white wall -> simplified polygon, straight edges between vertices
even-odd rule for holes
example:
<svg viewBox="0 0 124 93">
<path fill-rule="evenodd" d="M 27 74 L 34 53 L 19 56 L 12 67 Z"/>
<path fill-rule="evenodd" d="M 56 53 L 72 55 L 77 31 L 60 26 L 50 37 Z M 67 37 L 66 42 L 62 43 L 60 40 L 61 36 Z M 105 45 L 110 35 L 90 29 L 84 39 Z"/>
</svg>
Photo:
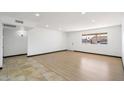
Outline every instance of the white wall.
<svg viewBox="0 0 124 93">
<path fill-rule="evenodd" d="M 3 31 L 4 35 L 4 49 L 3 53 L 4 51 L 4 56 L 9 56 L 14 55 L 23 54 L 27 53 L 27 35 L 26 35 L 22 37 L 17 34 L 19 30 L 17 29 L 4 28 L 3 30 L 5 31 Z"/>
<path fill-rule="evenodd" d="M 124 64 L 124 21 L 123 19 L 122 26 L 122 54 L 123 66 Z"/>
<path fill-rule="evenodd" d="M 3 50 L 2 45 L 3 47 L 3 34 L 2 25 L 0 21 L 0 67 L 2 67 L 3 61 Z"/>
<path fill-rule="evenodd" d="M 63 32 L 52 30 L 41 28 L 35 28 L 29 31 L 28 32 L 28 56 L 33 55 L 45 53 L 51 52 L 55 51 L 62 50 L 66 49 L 66 34 Z"/>
<path fill-rule="evenodd" d="M 68 35 L 68 49 L 71 50 L 76 50 L 86 52 L 88 52 L 102 54 L 117 56 L 121 56 L 121 26 L 113 26 L 111 27 L 101 28 L 97 29 L 84 31 L 76 32 L 68 32 L 67 37 Z M 81 41 L 82 33 L 96 33 L 99 32 L 97 33 L 102 32 L 107 32 L 108 34 L 108 43 L 107 45 L 103 45 L 87 44 L 82 44 Z M 73 46 L 72 44 L 73 42 Z"/>
</svg>

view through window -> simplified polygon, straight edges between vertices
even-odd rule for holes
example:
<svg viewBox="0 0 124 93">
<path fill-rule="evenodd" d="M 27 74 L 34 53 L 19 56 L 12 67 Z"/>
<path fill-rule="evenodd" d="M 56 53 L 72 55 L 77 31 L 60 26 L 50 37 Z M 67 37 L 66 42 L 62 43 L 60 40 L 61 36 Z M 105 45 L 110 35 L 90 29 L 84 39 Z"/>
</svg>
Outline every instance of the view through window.
<svg viewBox="0 0 124 93">
<path fill-rule="evenodd" d="M 107 37 L 107 33 L 94 33 L 90 34 L 82 34 L 82 43 L 95 44 L 107 44 L 108 42 Z"/>
</svg>

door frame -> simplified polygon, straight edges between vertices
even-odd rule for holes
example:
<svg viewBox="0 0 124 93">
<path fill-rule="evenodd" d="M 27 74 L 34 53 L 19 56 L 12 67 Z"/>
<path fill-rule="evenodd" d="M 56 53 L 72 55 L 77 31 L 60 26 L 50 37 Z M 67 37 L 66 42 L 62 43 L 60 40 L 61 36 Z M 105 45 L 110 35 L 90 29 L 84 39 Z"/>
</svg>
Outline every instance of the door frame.
<svg viewBox="0 0 124 93">
<path fill-rule="evenodd" d="M 3 66 L 3 26 L 1 21 L 0 24 L 0 70 Z"/>
</svg>

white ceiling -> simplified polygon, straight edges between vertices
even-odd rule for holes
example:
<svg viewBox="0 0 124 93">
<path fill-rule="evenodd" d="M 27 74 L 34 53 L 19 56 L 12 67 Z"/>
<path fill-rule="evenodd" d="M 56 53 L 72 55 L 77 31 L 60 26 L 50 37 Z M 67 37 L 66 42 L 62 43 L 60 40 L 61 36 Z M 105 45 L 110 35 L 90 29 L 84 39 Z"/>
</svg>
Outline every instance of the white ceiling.
<svg viewBox="0 0 124 93">
<path fill-rule="evenodd" d="M 79 12 L 39 12 L 40 16 L 36 17 L 35 14 L 37 13 L 33 12 L 34 13 L 30 12 L 1 12 L 0 15 L 3 16 L 7 16 L 17 18 L 24 20 L 28 20 L 33 22 L 37 24 L 38 27 L 45 27 L 45 25 L 48 25 L 48 27 L 46 27 L 46 28 L 58 30 L 67 31 L 75 31 L 89 29 L 103 27 L 115 25 L 117 25 L 121 24 L 121 21 L 124 15 L 124 13 L 114 12 L 86 12 L 86 14 L 84 14 L 84 15 Z M 92 20 L 95 20 L 95 22 L 92 22 Z"/>
</svg>

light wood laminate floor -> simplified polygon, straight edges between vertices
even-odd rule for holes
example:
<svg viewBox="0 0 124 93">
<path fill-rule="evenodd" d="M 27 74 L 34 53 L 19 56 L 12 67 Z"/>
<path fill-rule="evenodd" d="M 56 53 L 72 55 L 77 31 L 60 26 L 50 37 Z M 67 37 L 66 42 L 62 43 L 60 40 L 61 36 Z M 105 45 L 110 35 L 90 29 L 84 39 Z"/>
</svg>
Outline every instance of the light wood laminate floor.
<svg viewBox="0 0 124 93">
<path fill-rule="evenodd" d="M 122 65 L 122 62 L 120 58 L 111 57 L 98 55 L 82 53 L 78 52 L 67 51 L 63 52 L 60 52 L 42 55 L 32 57 L 20 56 L 5 58 L 4 59 L 4 66 L 2 70 L 0 70 L 0 80 L 44 80 L 49 80 L 51 81 L 56 80 L 60 81 L 63 80 L 80 81 L 78 80 L 83 81 L 88 80 L 95 81 L 118 80 L 124 80 L 124 73 Z"/>
</svg>

